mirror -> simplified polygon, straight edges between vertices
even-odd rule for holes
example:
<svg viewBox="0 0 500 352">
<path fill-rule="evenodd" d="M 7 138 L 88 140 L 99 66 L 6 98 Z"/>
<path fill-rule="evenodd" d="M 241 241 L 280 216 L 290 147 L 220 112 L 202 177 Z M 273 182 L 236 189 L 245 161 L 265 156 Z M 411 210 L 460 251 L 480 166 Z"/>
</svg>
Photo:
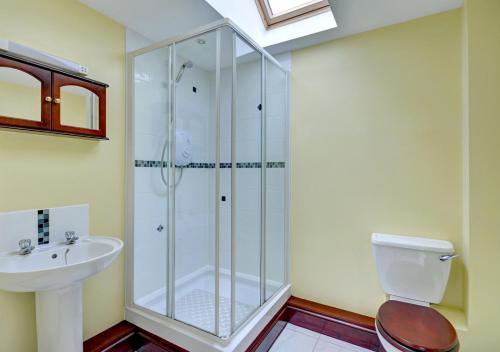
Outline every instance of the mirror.
<svg viewBox="0 0 500 352">
<path fill-rule="evenodd" d="M 41 82 L 37 79 L 29 74 L 17 69 L 6 67 L 0 67 L 0 116 L 35 121 L 41 121 L 41 91 Z"/>
<path fill-rule="evenodd" d="M 61 125 L 88 129 L 97 130 L 99 129 L 99 97 L 88 89 L 79 86 L 71 85 L 66 86 L 62 86 L 60 90 L 60 117 Z"/>
</svg>

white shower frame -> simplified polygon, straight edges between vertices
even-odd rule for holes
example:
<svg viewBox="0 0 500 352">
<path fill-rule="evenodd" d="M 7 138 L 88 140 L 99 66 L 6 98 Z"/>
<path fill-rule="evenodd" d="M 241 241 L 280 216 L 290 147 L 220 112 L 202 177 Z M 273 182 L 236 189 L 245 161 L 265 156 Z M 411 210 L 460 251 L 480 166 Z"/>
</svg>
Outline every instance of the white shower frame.
<svg viewBox="0 0 500 352">
<path fill-rule="evenodd" d="M 286 69 L 272 56 L 256 43 L 229 19 L 224 19 L 198 28 L 188 33 L 159 42 L 127 54 L 127 70 L 126 93 L 127 98 L 126 115 L 126 183 L 125 234 L 125 319 L 148 331 L 191 351 L 217 352 L 244 351 L 258 335 L 265 326 L 286 302 L 291 295 L 290 274 L 290 208 L 291 201 L 290 182 L 290 107 L 290 72 Z M 134 303 L 133 299 L 134 285 L 134 255 L 133 251 L 134 237 L 134 172 L 135 168 L 134 109 L 134 59 L 142 54 L 219 29 L 224 27 L 229 27 L 250 46 L 261 54 L 262 116 L 262 135 L 265 137 L 266 127 L 266 58 L 286 73 L 287 94 L 286 99 L 286 126 L 285 195 L 285 262 L 284 285 L 266 301 L 264 296 L 265 274 L 265 217 L 262 217 L 261 250 L 261 306 L 240 326 L 227 337 L 220 337 L 164 315 L 155 312 Z M 172 280 L 174 271 L 173 247 L 175 236 L 169 230 L 168 249 L 168 280 Z M 231 283 L 232 287 L 231 302 L 231 325 L 233 330 L 235 321 L 234 283 L 235 279 L 234 262 L 231 266 Z M 265 214 L 266 168 L 262 167 L 262 214 Z M 262 138 L 262 166 L 266 159 L 266 137 Z M 216 290 L 221 270 L 215 262 L 215 270 Z M 173 309 L 174 293 L 170 293 L 168 309 Z M 175 88 L 169 100 L 169 104 L 175 104 Z M 216 88 L 216 103 L 220 104 L 220 90 Z M 220 84 L 220 65 L 217 65 L 217 84 Z M 231 254 L 232 262 L 234 257 L 234 240 L 232 236 Z M 215 258 L 219 258 L 219 246 L 215 246 Z M 169 50 L 171 69 L 174 64 L 171 50 Z M 235 105 L 234 78 L 233 74 L 233 110 Z M 216 306 L 215 326 L 218 327 L 218 310 Z M 220 118 L 217 116 L 217 131 L 220 131 Z M 219 243 L 220 233 L 216 232 L 215 242 Z M 236 68 L 235 63 L 235 56 L 233 51 L 233 73 Z M 218 64 L 220 61 L 220 50 L 216 51 Z M 170 291 L 175 285 L 167 282 Z M 216 141 L 219 150 L 220 140 Z M 174 105 L 169 111 L 175 111 Z M 218 299 L 214 304 L 219 305 Z M 175 117 L 169 116 L 174 121 Z M 232 160 L 234 166 L 236 160 Z M 215 222 L 219 222 L 218 216 Z M 172 153 L 176 152 L 170 148 Z M 217 115 L 221 113 L 217 110 Z"/>
</svg>

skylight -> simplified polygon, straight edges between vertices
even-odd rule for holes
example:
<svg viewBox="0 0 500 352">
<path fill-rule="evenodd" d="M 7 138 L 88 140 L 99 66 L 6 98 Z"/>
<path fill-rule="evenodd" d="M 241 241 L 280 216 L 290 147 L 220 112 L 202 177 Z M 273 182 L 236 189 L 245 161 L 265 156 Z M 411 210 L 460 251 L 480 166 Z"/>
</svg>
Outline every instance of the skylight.
<svg viewBox="0 0 500 352">
<path fill-rule="evenodd" d="M 322 1 L 320 0 L 315 0 L 311 1 L 305 0 L 267 0 L 268 4 L 273 15 L 277 15 L 299 9 L 308 5 L 314 4 Z"/>
<path fill-rule="evenodd" d="M 256 2 L 265 25 L 267 28 L 295 21 L 321 13 L 326 11 L 330 11 L 330 3 L 326 0 L 256 0 Z"/>
</svg>

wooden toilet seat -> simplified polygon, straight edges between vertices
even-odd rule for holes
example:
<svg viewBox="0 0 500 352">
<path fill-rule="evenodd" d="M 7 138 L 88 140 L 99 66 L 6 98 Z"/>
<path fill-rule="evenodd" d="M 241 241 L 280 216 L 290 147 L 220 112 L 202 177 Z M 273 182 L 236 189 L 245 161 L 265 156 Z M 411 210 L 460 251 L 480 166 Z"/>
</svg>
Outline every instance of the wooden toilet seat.
<svg viewBox="0 0 500 352">
<path fill-rule="evenodd" d="M 378 312 L 376 321 L 377 329 L 387 342 L 402 351 L 407 352 L 455 352 L 459 351 L 459 343 L 455 329 L 447 319 L 434 309 L 430 308 L 402 302 L 391 300 L 384 303 L 380 308 Z"/>
</svg>

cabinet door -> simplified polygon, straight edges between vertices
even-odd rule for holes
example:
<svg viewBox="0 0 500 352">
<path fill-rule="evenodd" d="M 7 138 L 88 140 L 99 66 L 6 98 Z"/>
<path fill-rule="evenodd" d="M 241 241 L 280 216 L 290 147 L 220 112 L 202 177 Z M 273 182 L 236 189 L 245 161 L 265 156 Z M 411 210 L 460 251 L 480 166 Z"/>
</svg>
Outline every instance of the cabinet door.
<svg viewBox="0 0 500 352">
<path fill-rule="evenodd" d="M 52 130 L 77 135 L 90 136 L 101 138 L 106 138 L 106 87 L 101 85 L 81 80 L 58 73 L 53 73 L 52 78 L 53 105 L 52 110 Z"/>
<path fill-rule="evenodd" d="M 47 70 L 23 63 L 10 58 L 0 57 L 0 127 L 16 127 L 34 129 L 50 129 L 51 119 L 51 72 Z"/>
</svg>

